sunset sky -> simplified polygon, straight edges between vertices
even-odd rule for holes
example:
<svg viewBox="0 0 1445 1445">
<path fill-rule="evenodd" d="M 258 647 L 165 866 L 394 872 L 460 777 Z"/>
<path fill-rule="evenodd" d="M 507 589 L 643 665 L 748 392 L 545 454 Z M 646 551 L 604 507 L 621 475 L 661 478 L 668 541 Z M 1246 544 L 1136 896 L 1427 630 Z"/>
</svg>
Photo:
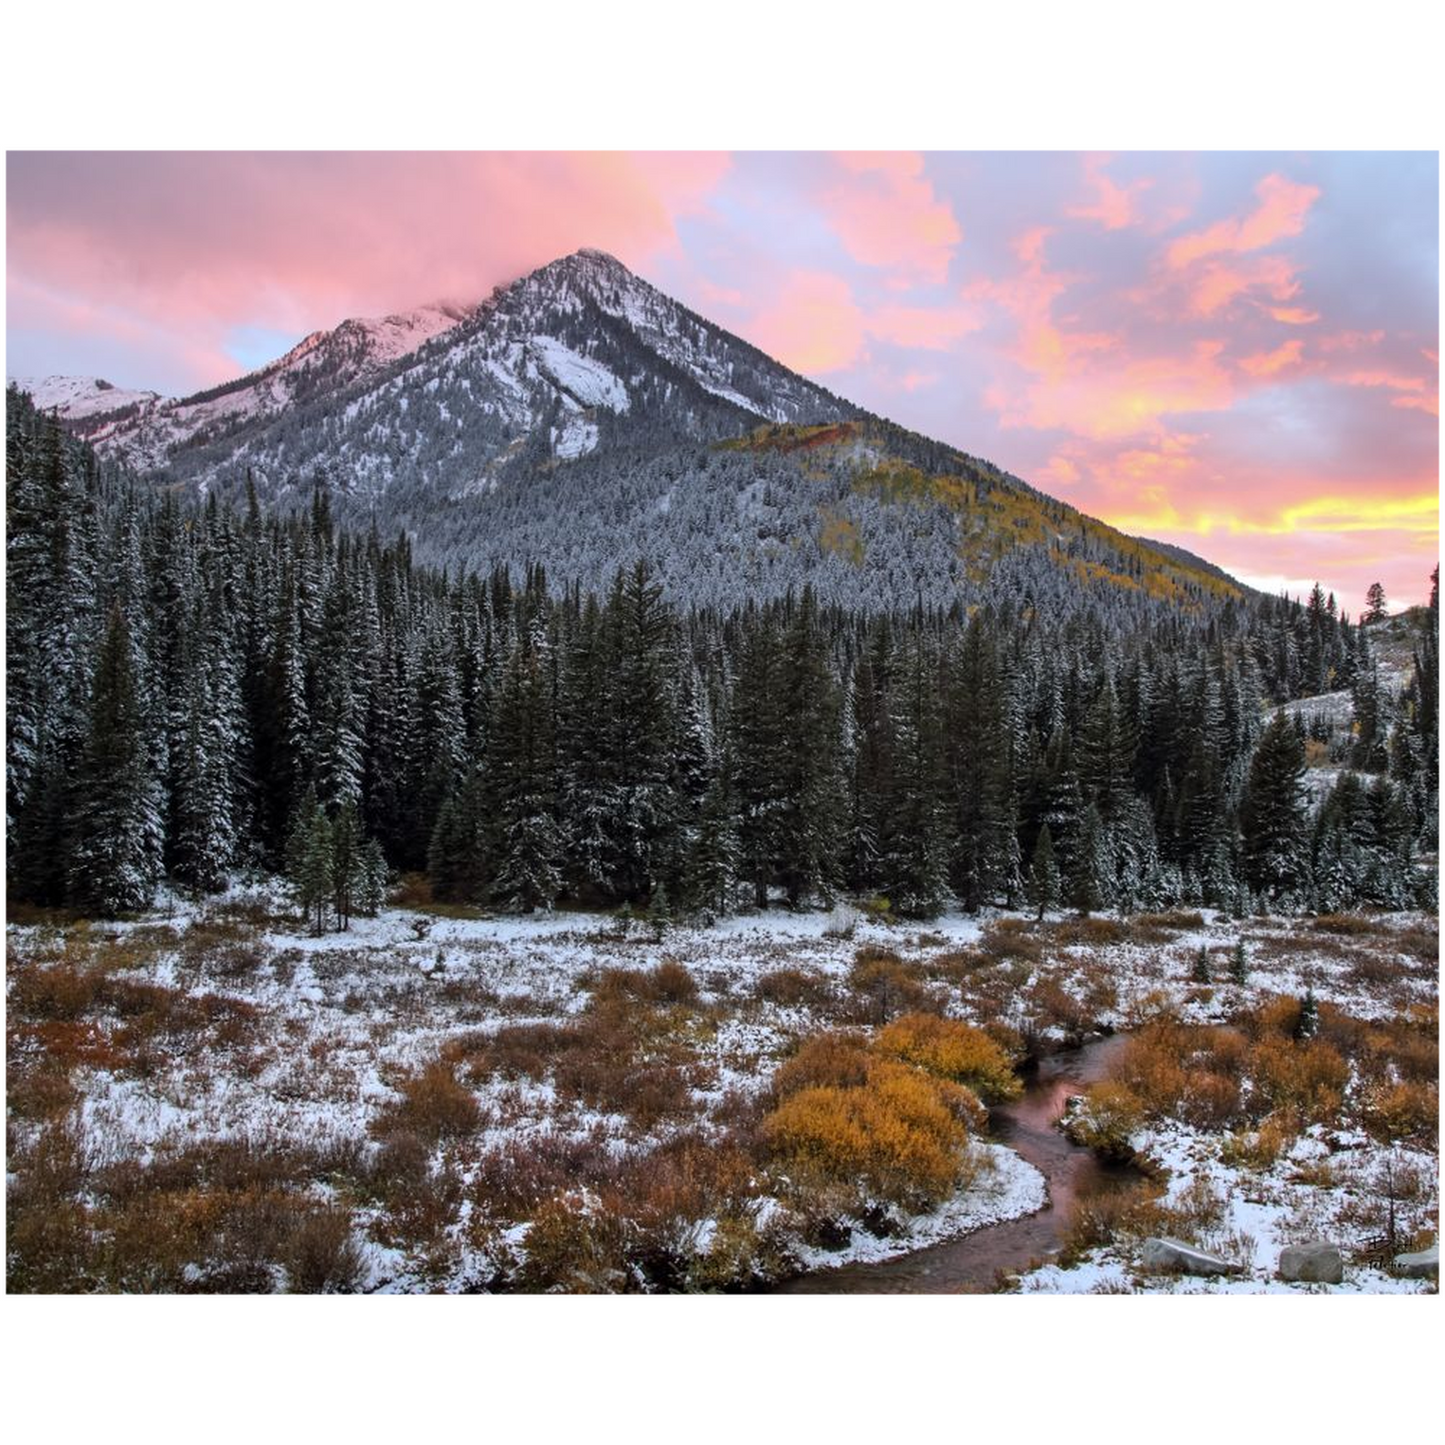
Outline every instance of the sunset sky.
<svg viewBox="0 0 1445 1445">
<path fill-rule="evenodd" d="M 436 300 L 475 301 L 526 271 L 584 245 L 604 248 L 672 295 L 849 399 L 986 458 L 1117 527 L 1184 545 L 1260 587 L 1301 593 L 1317 578 L 1357 614 L 1370 581 L 1382 580 L 1396 605 L 1423 599 L 1438 555 L 1438 164 L 1434 153 L 1040 154 L 20 154 L 7 158 L 7 374 L 82 373 L 174 394 L 199 389 L 270 360 L 311 330 Z"/>
</svg>

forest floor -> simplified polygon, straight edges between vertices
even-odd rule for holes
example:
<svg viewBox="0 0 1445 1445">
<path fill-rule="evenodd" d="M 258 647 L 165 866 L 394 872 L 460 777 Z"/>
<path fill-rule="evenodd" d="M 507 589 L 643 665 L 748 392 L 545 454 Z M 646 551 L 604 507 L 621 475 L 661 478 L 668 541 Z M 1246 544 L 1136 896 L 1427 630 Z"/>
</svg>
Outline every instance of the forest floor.
<svg viewBox="0 0 1445 1445">
<path fill-rule="evenodd" d="M 1355 1251 L 1342 1289 L 1425 1290 L 1430 1282 L 1397 1280 L 1364 1254 L 1386 1234 L 1398 1250 L 1429 1244 L 1438 1228 L 1438 924 L 1426 914 L 1235 920 L 1206 911 L 1119 918 L 947 916 L 921 926 L 856 914 L 768 912 L 661 930 L 610 915 L 566 913 L 526 920 L 425 904 L 391 907 L 345 932 L 307 937 L 270 882 L 201 902 L 176 899 L 139 919 L 107 924 L 29 912 L 10 920 L 7 953 L 9 1286 L 21 1290 L 702 1290 L 747 1288 L 827 1265 L 882 1258 L 1040 1208 L 1043 1177 L 1004 1145 L 983 1138 L 978 1117 L 945 1198 L 911 1205 L 781 1161 L 769 1125 L 776 1069 L 811 1038 L 843 1032 L 867 1049 L 891 1019 L 938 1013 L 983 1027 L 1018 1062 L 1100 1031 L 1130 1030 L 1121 1076 L 1081 1111 L 1095 1142 L 1135 1159 L 1139 1187 L 1083 1207 L 1065 1252 L 1001 1286 L 1030 1292 L 1269 1287 L 1281 1244 L 1318 1236 Z M 1142 1238 L 1161 1233 L 1188 1238 L 1237 1260 L 1244 1272 L 1224 1282 L 1151 1276 L 1139 1264 Z M 1305 990 L 1321 1005 L 1315 1036 L 1296 1039 Z M 1248 976 L 1229 981 L 1236 942 L 1243 941 Z"/>
</svg>

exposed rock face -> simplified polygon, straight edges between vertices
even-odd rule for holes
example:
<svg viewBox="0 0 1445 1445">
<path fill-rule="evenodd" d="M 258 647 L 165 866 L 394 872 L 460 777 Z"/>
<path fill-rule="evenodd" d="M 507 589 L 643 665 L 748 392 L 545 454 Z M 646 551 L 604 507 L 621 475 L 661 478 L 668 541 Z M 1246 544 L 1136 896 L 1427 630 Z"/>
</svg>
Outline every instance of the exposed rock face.
<svg viewBox="0 0 1445 1445">
<path fill-rule="evenodd" d="M 1424 1251 L 1403 1254 L 1396 1256 L 1394 1264 L 1397 1274 L 1407 1278 L 1425 1278 L 1439 1275 L 1439 1246 L 1438 1242 Z"/>
<path fill-rule="evenodd" d="M 1288 1246 L 1284 1249 L 1279 1259 L 1278 1274 L 1280 1279 L 1293 1282 L 1340 1284 L 1343 1280 L 1343 1259 L 1337 1247 L 1324 1240 Z"/>
<path fill-rule="evenodd" d="M 1196 1275 L 1211 1276 L 1237 1274 L 1241 1272 L 1241 1267 L 1179 1240 L 1166 1237 L 1152 1237 L 1145 1240 L 1142 1249 L 1142 1262 L 1148 1268 Z"/>
</svg>

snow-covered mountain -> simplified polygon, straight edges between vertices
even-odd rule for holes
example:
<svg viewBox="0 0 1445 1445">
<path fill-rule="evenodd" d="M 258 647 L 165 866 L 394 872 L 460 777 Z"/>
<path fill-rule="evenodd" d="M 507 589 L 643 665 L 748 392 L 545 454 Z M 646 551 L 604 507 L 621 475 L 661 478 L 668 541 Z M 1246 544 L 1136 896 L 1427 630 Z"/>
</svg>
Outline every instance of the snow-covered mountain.
<svg viewBox="0 0 1445 1445">
<path fill-rule="evenodd" d="M 183 398 L 161 398 L 152 393 L 116 393 L 125 399 L 105 408 L 94 404 L 85 412 L 64 412 L 75 430 L 103 451 L 120 457 L 141 470 L 156 470 L 216 440 L 263 428 L 313 401 L 371 381 L 432 338 L 466 320 L 475 309 L 446 303 L 386 317 L 348 319 L 332 330 L 313 332 L 275 362 L 226 384 Z"/>
<path fill-rule="evenodd" d="M 870 416 L 670 298 L 601 251 L 582 250 L 531 273 L 475 306 L 438 306 L 380 320 L 355 320 L 309 337 L 277 362 L 232 383 L 182 400 L 139 399 L 123 410 L 69 416 L 71 428 L 156 478 L 235 495 L 250 477 L 262 498 L 284 506 L 303 501 L 324 480 L 339 519 L 409 532 L 417 558 L 475 569 L 540 560 L 557 580 L 604 588 L 617 565 L 646 556 L 674 595 L 709 605 L 781 594 L 810 580 L 826 600 L 879 609 L 915 599 L 968 606 L 983 600 L 1068 611 L 1100 596 L 1117 612 L 1179 606 L 1206 611 L 1241 593 L 1232 579 L 1186 553 L 1127 538 L 980 460 Z"/>
<path fill-rule="evenodd" d="M 726 436 L 762 420 L 785 422 L 835 420 L 857 411 L 671 299 L 602 252 L 585 249 L 542 268 L 475 306 L 437 306 L 380 320 L 348 320 L 332 331 L 315 333 L 269 367 L 190 398 L 145 401 L 122 413 L 75 419 L 75 428 L 100 448 L 145 469 L 209 485 L 249 469 L 263 492 L 322 471 L 341 488 L 377 500 L 399 486 L 466 496 L 507 471 L 578 458 L 599 447 Z"/>
<path fill-rule="evenodd" d="M 76 376 L 50 376 L 42 378 L 13 377 L 8 380 L 30 395 L 36 406 L 43 410 L 54 410 L 69 423 L 82 423 L 101 415 L 140 406 L 146 406 L 161 400 L 159 394 L 151 391 L 137 391 L 120 388 L 101 378 Z"/>
</svg>

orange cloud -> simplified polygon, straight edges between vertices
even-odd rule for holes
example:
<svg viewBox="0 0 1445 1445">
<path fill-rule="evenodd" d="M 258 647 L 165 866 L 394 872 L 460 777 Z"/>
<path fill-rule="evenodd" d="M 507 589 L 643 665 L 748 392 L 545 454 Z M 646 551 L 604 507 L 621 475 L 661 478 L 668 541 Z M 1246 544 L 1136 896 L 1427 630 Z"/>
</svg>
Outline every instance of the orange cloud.
<svg viewBox="0 0 1445 1445">
<path fill-rule="evenodd" d="M 1225 410 L 1234 401 L 1235 389 L 1230 373 L 1218 361 L 1225 344 L 1218 340 L 1202 340 L 1178 354 L 1128 360 L 1112 355 L 1101 365 L 1083 363 L 1086 352 L 1075 348 L 1062 369 L 1010 396 L 999 414 L 1002 427 L 1061 428 L 1083 437 L 1105 440 L 1160 432 L 1162 419 L 1173 414 Z"/>
<path fill-rule="evenodd" d="M 1287 307 L 1280 306 L 1266 308 L 1273 319 L 1284 324 L 1295 325 L 1306 325 L 1314 323 L 1320 319 L 1320 313 L 1301 307 Z"/>
<path fill-rule="evenodd" d="M 846 280 L 828 272 L 795 270 L 786 276 L 775 305 L 754 317 L 747 330 L 756 345 L 798 371 L 812 375 L 837 370 L 856 360 L 863 350 L 865 335 L 864 317 Z"/>
<path fill-rule="evenodd" d="M 1253 376 L 1260 377 L 1273 376 L 1287 367 L 1296 365 L 1300 360 L 1303 343 L 1297 339 L 1286 342 L 1273 351 L 1251 355 L 1240 360 L 1241 369 Z"/>
<path fill-rule="evenodd" d="M 1120 229 L 1140 222 L 1135 199 L 1153 183 L 1145 177 L 1122 186 L 1111 179 L 1104 170 L 1109 158 L 1101 155 L 1089 155 L 1084 160 L 1085 182 L 1093 189 L 1094 197 L 1090 204 L 1066 208 L 1065 214 L 1073 218 L 1098 221 L 1106 230 Z"/>
<path fill-rule="evenodd" d="M 1253 212 L 1242 218 L 1227 218 L 1202 231 L 1181 237 L 1172 243 L 1166 253 L 1167 264 L 1173 268 L 1183 268 L 1203 258 L 1223 253 L 1245 253 L 1257 250 L 1302 231 L 1308 211 L 1320 194 L 1319 187 L 1297 184 L 1276 173 L 1263 178 L 1254 189 L 1259 202 Z"/>
<path fill-rule="evenodd" d="M 1404 409 L 1417 409 L 1434 416 L 1438 417 L 1439 413 L 1438 396 L 1408 395 L 1398 395 L 1392 399 L 1391 406 Z"/>
<path fill-rule="evenodd" d="M 923 156 L 917 153 L 864 152 L 839 154 L 834 159 L 846 178 L 826 188 L 821 196 L 826 218 L 852 259 L 866 266 L 899 270 L 922 281 L 942 284 L 962 233 L 950 205 L 939 198 L 925 174 Z"/>
<path fill-rule="evenodd" d="M 1264 290 L 1275 301 L 1285 301 L 1294 296 L 1299 289 L 1293 266 L 1285 257 L 1270 256 L 1237 263 L 1209 262 L 1195 268 L 1189 282 L 1188 310 L 1193 316 L 1204 317 L 1214 315 L 1236 298 L 1256 289 Z"/>
</svg>

